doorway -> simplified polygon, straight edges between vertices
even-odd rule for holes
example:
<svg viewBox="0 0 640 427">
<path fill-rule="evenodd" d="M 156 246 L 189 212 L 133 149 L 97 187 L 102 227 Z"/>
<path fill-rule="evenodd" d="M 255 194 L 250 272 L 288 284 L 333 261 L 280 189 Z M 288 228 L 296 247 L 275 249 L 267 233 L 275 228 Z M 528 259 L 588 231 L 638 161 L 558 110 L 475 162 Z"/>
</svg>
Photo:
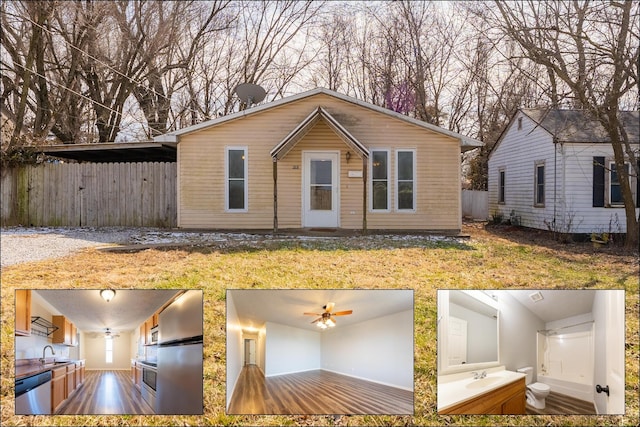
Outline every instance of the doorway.
<svg viewBox="0 0 640 427">
<path fill-rule="evenodd" d="M 255 339 L 244 339 L 244 366 L 251 365 L 256 365 L 256 343 Z"/>
<path fill-rule="evenodd" d="M 328 151 L 330 152 L 303 152 L 303 159 L 303 227 L 318 227 L 327 228 L 338 227 L 339 199 L 339 152 Z"/>
</svg>

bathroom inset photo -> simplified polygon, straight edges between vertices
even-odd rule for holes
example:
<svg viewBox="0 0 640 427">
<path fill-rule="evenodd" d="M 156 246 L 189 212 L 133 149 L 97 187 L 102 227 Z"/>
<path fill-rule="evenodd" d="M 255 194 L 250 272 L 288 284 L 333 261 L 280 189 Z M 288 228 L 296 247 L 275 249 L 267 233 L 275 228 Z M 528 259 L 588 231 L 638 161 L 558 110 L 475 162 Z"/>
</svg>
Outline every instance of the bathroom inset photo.
<svg viewBox="0 0 640 427">
<path fill-rule="evenodd" d="M 624 414 L 625 364 L 625 323 L 624 290 L 438 290 L 438 372 L 437 405 L 439 414 L 526 414 L 531 415 Z"/>
<path fill-rule="evenodd" d="M 203 414 L 203 290 L 140 290 L 98 289 L 38 290 L 22 289 L 15 291 L 15 415 L 106 415 Z"/>
<path fill-rule="evenodd" d="M 414 361 L 413 290 L 246 290 L 227 290 L 227 414 L 294 414 L 298 415 L 341 414 L 376 414 L 413 415 Z"/>
</svg>

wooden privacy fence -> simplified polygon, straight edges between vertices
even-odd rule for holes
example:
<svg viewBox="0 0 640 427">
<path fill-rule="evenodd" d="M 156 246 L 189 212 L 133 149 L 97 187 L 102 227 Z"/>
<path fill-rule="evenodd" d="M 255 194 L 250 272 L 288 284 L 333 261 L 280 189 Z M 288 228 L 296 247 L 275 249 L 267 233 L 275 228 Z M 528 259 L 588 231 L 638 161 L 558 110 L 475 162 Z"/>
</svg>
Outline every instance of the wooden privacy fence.
<svg viewBox="0 0 640 427">
<path fill-rule="evenodd" d="M 144 162 L 140 163 L 51 163 L 35 166 L 27 166 L 2 170 L 1 191 L 2 225 L 45 226 L 127 226 L 176 227 L 176 162 L 158 163 Z"/>
<path fill-rule="evenodd" d="M 488 205 L 488 191 L 462 190 L 462 213 L 463 217 L 481 220 L 485 220 L 489 218 Z"/>
</svg>

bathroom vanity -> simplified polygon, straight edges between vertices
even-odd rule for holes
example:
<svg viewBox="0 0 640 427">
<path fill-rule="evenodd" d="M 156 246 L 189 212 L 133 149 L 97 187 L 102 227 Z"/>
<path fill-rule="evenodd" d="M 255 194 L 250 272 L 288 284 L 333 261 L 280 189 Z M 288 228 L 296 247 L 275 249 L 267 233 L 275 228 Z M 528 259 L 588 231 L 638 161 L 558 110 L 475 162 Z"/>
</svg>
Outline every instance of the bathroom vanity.
<svg viewBox="0 0 640 427">
<path fill-rule="evenodd" d="M 526 414 L 526 390 L 525 377 L 520 373 L 507 371 L 502 368 L 488 370 L 487 377 L 480 379 L 475 379 L 468 373 L 444 376 L 438 378 L 438 414 Z"/>
</svg>

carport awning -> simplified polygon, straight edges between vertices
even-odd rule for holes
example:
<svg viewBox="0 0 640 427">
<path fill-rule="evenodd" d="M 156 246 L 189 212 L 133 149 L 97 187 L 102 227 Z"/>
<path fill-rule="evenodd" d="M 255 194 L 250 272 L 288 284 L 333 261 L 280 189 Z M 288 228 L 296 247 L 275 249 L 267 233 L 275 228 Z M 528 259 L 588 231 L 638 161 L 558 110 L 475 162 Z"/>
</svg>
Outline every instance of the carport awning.
<svg viewBox="0 0 640 427">
<path fill-rule="evenodd" d="M 128 143 L 102 143 L 57 145 L 42 147 L 42 153 L 52 156 L 80 161 L 97 162 L 175 162 L 177 157 L 176 150 L 176 143 L 136 142 Z"/>
<path fill-rule="evenodd" d="M 282 160 L 295 146 L 315 125 L 322 118 L 326 123 L 345 143 L 348 146 L 365 159 L 369 157 L 369 150 L 343 127 L 333 116 L 322 107 L 319 107 L 308 116 L 278 144 L 272 149 L 270 153 L 274 161 Z"/>
</svg>

